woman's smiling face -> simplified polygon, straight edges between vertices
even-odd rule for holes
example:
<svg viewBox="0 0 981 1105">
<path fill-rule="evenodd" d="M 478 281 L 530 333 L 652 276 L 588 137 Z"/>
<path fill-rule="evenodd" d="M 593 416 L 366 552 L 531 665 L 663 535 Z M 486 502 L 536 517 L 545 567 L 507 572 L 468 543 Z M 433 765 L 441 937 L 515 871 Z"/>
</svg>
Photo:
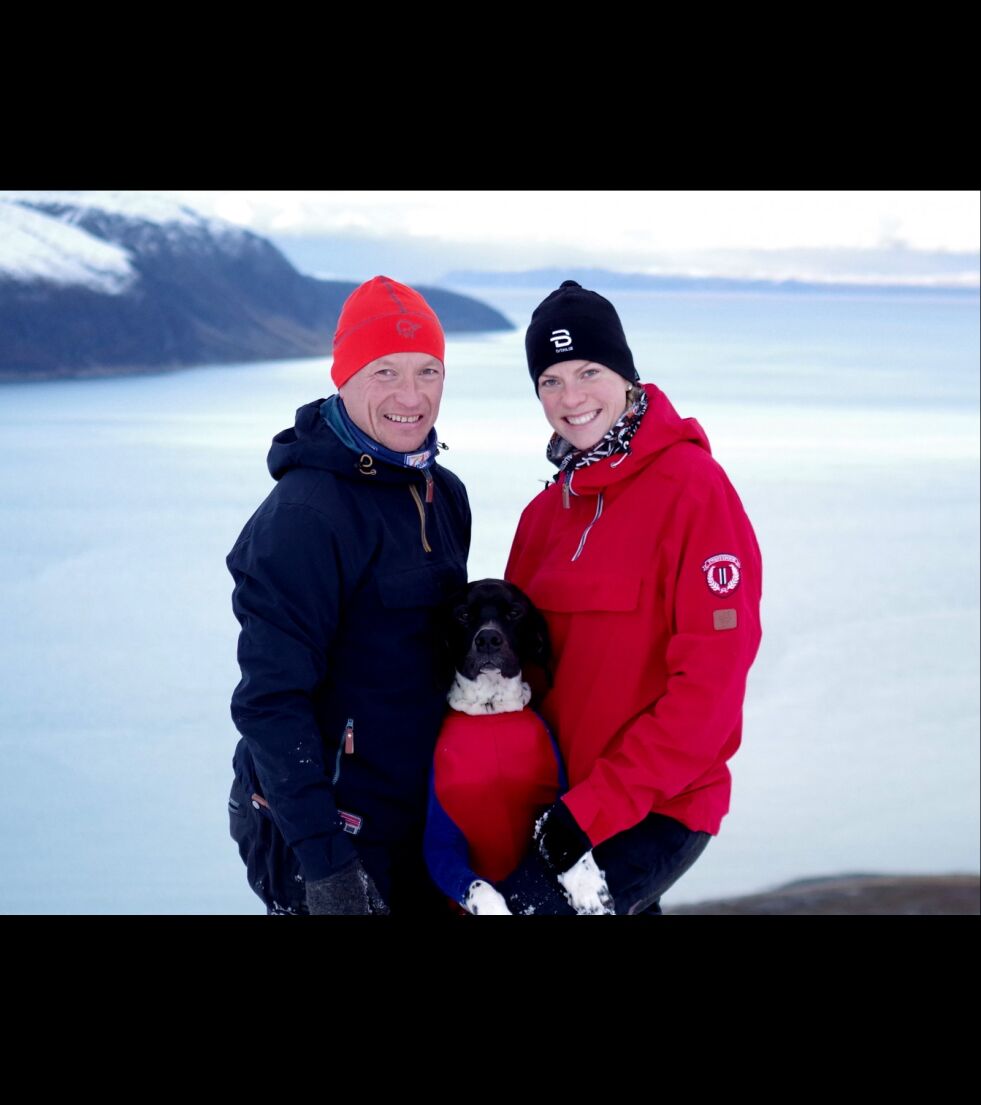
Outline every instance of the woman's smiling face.
<svg viewBox="0 0 981 1105">
<path fill-rule="evenodd" d="M 554 430 L 577 450 L 589 449 L 600 440 L 626 410 L 628 383 L 622 376 L 597 362 L 582 360 L 571 360 L 554 363 L 542 372 L 538 381 L 538 393 L 547 419 Z"/>
</svg>

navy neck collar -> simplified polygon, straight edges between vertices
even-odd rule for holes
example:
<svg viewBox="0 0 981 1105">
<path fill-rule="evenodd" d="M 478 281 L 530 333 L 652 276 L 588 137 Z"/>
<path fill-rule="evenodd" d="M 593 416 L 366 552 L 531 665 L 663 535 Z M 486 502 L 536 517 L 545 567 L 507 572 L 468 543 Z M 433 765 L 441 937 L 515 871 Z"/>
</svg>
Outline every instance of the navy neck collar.
<svg viewBox="0 0 981 1105">
<path fill-rule="evenodd" d="M 431 430 L 421 448 L 411 453 L 403 453 L 390 450 L 362 431 L 353 421 L 347 411 L 340 396 L 335 394 L 326 399 L 320 408 L 321 417 L 334 431 L 345 445 L 358 453 L 367 453 L 375 458 L 396 466 L 414 469 L 427 469 L 435 462 L 438 450 L 435 427 Z"/>
</svg>

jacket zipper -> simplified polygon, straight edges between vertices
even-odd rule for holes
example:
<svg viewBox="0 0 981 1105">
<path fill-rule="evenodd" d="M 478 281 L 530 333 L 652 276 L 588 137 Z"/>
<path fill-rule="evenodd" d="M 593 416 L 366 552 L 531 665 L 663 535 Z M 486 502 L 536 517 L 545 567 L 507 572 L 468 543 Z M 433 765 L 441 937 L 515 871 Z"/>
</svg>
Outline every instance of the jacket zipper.
<svg viewBox="0 0 981 1105">
<path fill-rule="evenodd" d="M 332 785 L 336 785 L 340 777 L 342 753 L 349 754 L 353 754 L 354 750 L 354 733 L 353 718 L 348 718 L 339 743 L 335 759 L 335 770 L 331 781 Z"/>
<path fill-rule="evenodd" d="M 432 549 L 428 542 L 426 534 L 426 528 L 425 509 L 418 491 L 414 485 L 410 484 L 409 489 L 414 500 L 420 517 L 421 535 L 422 547 L 426 553 L 431 553 Z M 432 477 L 427 473 L 427 502 L 432 502 Z"/>
</svg>

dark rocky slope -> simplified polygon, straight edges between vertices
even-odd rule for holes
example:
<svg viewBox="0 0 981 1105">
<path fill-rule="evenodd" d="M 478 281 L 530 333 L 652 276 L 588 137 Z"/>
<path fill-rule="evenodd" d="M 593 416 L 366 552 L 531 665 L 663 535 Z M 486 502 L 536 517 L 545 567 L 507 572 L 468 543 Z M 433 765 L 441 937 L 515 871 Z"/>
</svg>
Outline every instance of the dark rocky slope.
<svg viewBox="0 0 981 1105">
<path fill-rule="evenodd" d="M 665 901 L 664 914 L 738 915 L 981 915 L 981 880 L 977 875 L 896 876 L 856 874 L 798 881 L 768 892 L 738 898 L 709 901 L 693 905 L 672 907 Z"/>
<path fill-rule="evenodd" d="M 197 365 L 328 355 L 340 307 L 356 284 L 316 279 L 299 273 L 275 247 L 259 236 L 179 208 L 180 221 L 157 221 L 84 203 L 40 197 L 12 202 L 125 251 L 131 271 L 122 290 L 107 291 L 96 283 L 65 283 L 0 265 L 0 380 L 29 380 L 106 375 Z M 513 329 L 512 324 L 494 309 L 474 299 L 440 289 L 421 288 L 449 333 Z"/>
</svg>

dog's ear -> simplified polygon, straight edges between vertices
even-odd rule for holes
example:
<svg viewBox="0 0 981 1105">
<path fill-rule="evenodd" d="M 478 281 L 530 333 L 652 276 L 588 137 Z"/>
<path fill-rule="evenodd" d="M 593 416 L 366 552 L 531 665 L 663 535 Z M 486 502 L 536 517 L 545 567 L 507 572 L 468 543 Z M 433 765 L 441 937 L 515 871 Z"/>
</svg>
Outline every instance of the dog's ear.
<svg viewBox="0 0 981 1105">
<path fill-rule="evenodd" d="M 546 621 L 538 609 L 529 602 L 525 622 L 526 641 L 528 646 L 528 657 L 543 670 L 549 688 L 553 687 L 553 679 L 551 667 L 552 652 L 550 638 Z"/>
<path fill-rule="evenodd" d="M 451 681 L 459 658 L 460 640 L 465 619 L 461 620 L 461 612 L 465 615 L 467 599 L 470 586 L 468 583 L 457 590 L 441 603 L 437 609 L 437 621 L 440 636 L 439 643 L 441 653 L 440 660 L 449 673 L 448 677 Z"/>
</svg>

